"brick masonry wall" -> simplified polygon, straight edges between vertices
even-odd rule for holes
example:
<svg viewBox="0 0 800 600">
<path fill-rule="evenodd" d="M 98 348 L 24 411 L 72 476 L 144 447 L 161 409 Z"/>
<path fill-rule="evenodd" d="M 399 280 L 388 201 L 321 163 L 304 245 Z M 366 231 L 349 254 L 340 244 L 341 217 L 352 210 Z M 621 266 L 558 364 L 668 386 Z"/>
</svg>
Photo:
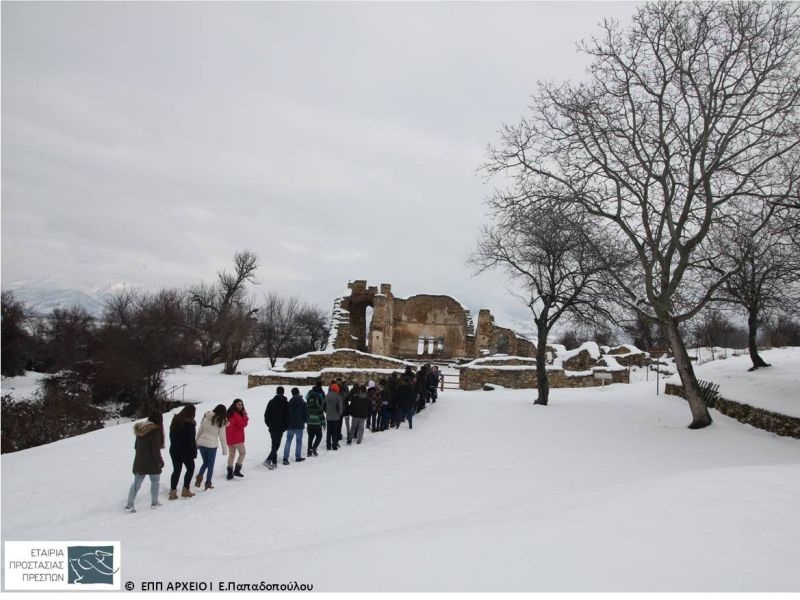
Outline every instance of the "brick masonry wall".
<svg viewBox="0 0 800 600">
<path fill-rule="evenodd" d="M 733 401 L 719 397 L 715 400 L 705 402 L 708 407 L 715 409 L 725 415 L 733 418 L 741 422 L 778 435 L 800 439 L 800 418 L 793 417 L 754 407 L 747 404 Z M 685 392 L 682 384 L 667 383 L 665 393 L 683 398 L 685 398 Z"/>
</svg>

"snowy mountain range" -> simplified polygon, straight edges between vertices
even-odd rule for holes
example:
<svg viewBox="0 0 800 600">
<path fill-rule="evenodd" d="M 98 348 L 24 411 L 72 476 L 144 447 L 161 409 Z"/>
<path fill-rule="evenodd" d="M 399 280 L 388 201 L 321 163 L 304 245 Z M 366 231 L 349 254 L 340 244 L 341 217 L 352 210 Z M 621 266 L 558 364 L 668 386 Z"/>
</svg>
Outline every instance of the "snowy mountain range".
<svg viewBox="0 0 800 600">
<path fill-rule="evenodd" d="M 101 316 L 107 300 L 120 290 L 139 287 L 123 282 L 119 282 L 114 284 L 80 289 L 62 286 L 57 281 L 46 279 L 13 282 L 3 286 L 3 291 L 11 291 L 17 300 L 23 302 L 35 316 L 44 316 L 50 314 L 55 309 L 59 308 L 64 309 L 77 306 L 82 307 L 95 317 Z"/>
</svg>

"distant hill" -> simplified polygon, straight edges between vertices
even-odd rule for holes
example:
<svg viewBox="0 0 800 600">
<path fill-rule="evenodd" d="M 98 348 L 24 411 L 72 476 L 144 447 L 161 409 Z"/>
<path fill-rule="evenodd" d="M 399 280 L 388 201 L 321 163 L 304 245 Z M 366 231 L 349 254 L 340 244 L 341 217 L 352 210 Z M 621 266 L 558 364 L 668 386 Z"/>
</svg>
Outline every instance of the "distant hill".
<svg viewBox="0 0 800 600">
<path fill-rule="evenodd" d="M 17 282 L 3 287 L 4 291 L 11 291 L 17 300 L 25 303 L 35 316 L 47 316 L 56 308 L 64 309 L 77 306 L 82 307 L 93 316 L 98 317 L 102 315 L 105 303 L 115 291 L 131 286 L 121 283 L 85 290 L 55 286 L 46 281 L 40 282 Z"/>
</svg>

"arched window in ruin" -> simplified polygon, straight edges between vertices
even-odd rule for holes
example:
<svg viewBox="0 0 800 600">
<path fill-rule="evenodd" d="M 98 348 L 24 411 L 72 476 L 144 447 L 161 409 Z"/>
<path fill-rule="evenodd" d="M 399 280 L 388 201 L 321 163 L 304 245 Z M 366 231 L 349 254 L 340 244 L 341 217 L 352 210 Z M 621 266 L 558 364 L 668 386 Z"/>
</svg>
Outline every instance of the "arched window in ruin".
<svg viewBox="0 0 800 600">
<path fill-rule="evenodd" d="M 428 354 L 432 354 L 434 353 L 435 345 L 435 341 L 433 337 L 429 336 L 427 339 L 427 352 Z"/>
<path fill-rule="evenodd" d="M 444 338 L 445 337 L 441 336 L 437 339 L 437 351 L 440 353 L 444 352 Z"/>
<path fill-rule="evenodd" d="M 418 339 L 418 341 L 417 354 L 420 355 L 424 354 L 425 350 L 425 337 L 421 334 Z"/>
</svg>

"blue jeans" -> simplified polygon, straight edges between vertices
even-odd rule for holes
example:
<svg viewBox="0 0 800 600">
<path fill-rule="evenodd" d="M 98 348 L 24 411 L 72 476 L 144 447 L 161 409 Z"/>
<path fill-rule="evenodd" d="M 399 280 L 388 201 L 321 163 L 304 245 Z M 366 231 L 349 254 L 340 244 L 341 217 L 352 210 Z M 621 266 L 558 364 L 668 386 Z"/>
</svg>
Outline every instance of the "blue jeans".
<svg viewBox="0 0 800 600">
<path fill-rule="evenodd" d="M 408 421 L 409 427 L 409 429 L 413 428 L 412 425 L 412 420 L 415 413 L 415 410 L 413 406 L 409 408 L 408 408 L 405 414 L 406 417 Z"/>
<path fill-rule="evenodd" d="M 213 474 L 217 448 L 213 448 L 198 446 L 198 450 L 202 460 L 202 464 L 198 472 L 198 477 L 202 478 L 207 469 L 206 483 L 211 483 Z"/>
<path fill-rule="evenodd" d="M 134 474 L 134 481 L 130 488 L 127 503 L 127 507 L 133 508 L 135 498 L 145 478 L 149 476 L 151 485 L 151 505 L 158 505 L 158 498 L 160 474 L 152 474 L 148 475 L 144 474 Z"/>
<path fill-rule="evenodd" d="M 296 438 L 296 447 L 295 458 L 297 459 L 301 458 L 302 445 L 303 441 L 303 429 L 289 429 L 287 432 L 287 439 L 284 448 L 283 459 L 288 461 L 291 446 L 293 438 Z"/>
</svg>

